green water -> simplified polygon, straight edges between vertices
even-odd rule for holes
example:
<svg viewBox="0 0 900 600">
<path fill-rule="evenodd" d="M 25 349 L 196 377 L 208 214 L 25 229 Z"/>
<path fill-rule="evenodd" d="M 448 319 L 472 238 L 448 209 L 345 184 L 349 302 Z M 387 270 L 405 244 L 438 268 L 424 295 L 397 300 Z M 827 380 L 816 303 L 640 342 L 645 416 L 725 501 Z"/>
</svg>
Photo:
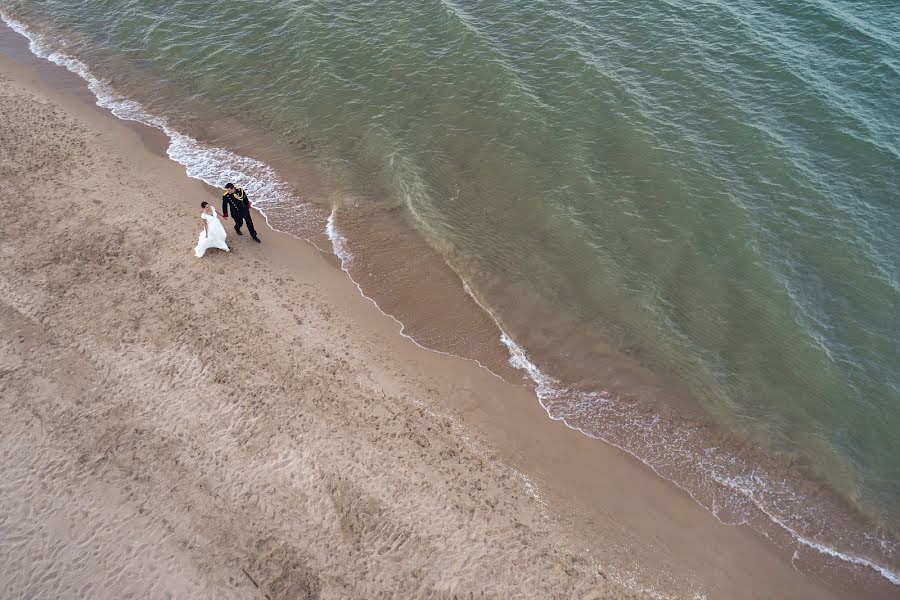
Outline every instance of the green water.
<svg viewBox="0 0 900 600">
<path fill-rule="evenodd" d="M 241 123 L 375 210 L 399 212 L 462 276 L 540 373 L 532 373 L 550 415 L 629 449 L 663 472 L 667 460 L 684 465 L 702 456 L 703 437 L 691 434 L 691 453 L 675 458 L 662 438 L 653 438 L 653 415 L 694 408 L 742 447 L 757 446 L 770 474 L 779 460 L 813 480 L 822 480 L 865 516 L 865 541 L 845 543 L 896 573 L 900 497 L 900 122 L 900 9 L 895 2 L 737 0 L 733 3 L 662 1 L 290 1 L 110 0 L 90 2 L 0 0 L 1 9 L 39 31 L 47 45 L 80 59 L 116 89 L 204 141 L 210 115 Z M 787 485 L 783 495 L 752 492 L 802 523 L 805 500 Z M 647 403 L 642 413 L 610 408 L 603 392 Z M 729 476 L 753 484 L 752 451 Z M 289 212 L 297 198 L 271 196 L 268 207 Z M 728 460 L 719 455 L 694 478 L 707 477 Z"/>
</svg>

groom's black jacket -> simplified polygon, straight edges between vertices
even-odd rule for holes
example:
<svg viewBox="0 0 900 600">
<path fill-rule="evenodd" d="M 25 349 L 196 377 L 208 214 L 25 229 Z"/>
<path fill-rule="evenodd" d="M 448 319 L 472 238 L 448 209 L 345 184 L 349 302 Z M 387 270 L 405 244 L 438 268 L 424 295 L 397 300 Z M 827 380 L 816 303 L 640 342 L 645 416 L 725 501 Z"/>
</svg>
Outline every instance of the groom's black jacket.
<svg viewBox="0 0 900 600">
<path fill-rule="evenodd" d="M 224 193 L 222 199 L 222 213 L 227 219 L 230 211 L 233 216 L 244 216 L 249 215 L 249 211 L 251 204 L 248 196 L 244 189 L 240 187 L 236 187 L 233 193 Z"/>
</svg>

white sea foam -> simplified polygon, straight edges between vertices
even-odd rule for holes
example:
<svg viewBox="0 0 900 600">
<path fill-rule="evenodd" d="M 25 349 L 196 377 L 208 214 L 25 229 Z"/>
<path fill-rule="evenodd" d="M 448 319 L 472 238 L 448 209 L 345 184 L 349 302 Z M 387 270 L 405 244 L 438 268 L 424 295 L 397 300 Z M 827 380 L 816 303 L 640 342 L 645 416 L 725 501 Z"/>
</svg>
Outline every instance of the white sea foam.
<svg viewBox="0 0 900 600">
<path fill-rule="evenodd" d="M 345 271 L 349 268 L 349 264 L 353 256 L 346 247 L 346 239 L 337 230 L 334 222 L 335 218 L 336 209 L 332 209 L 326 223 L 326 232 L 328 237 L 332 244 L 334 254 L 341 260 L 343 269 Z"/>
<path fill-rule="evenodd" d="M 538 400 L 551 419 L 563 421 L 570 428 L 613 445 L 634 456 L 661 476 L 675 483 L 721 520 L 715 493 L 710 507 L 704 504 L 693 492 L 659 471 L 660 461 L 630 448 L 620 440 L 608 435 L 602 435 L 571 424 L 572 419 L 591 411 L 599 418 L 614 416 L 607 421 L 617 423 L 632 436 L 647 436 L 646 442 L 658 451 L 655 458 L 686 461 L 700 469 L 709 480 L 734 493 L 740 501 L 751 505 L 766 515 L 770 521 L 789 533 L 797 544 L 852 564 L 873 569 L 893 584 L 900 585 L 900 573 L 866 558 L 840 551 L 803 535 L 762 498 L 788 494 L 789 490 L 774 483 L 758 469 L 751 469 L 745 476 L 724 476 L 717 465 L 734 465 L 736 459 L 712 448 L 702 457 L 692 453 L 677 458 L 678 453 L 689 453 L 684 440 L 662 438 L 654 431 L 656 423 L 644 415 L 627 414 L 628 409 L 606 393 L 571 390 L 541 371 L 528 356 L 527 352 L 504 331 L 497 317 L 477 296 L 460 276 L 467 293 L 494 319 L 501 333 L 501 341 L 509 351 L 509 364 L 525 373 L 534 384 Z M 0 10 L 0 18 L 12 29 L 27 38 L 31 53 L 63 67 L 85 80 L 100 106 L 108 109 L 118 118 L 142 123 L 163 131 L 169 138 L 168 157 L 185 167 L 188 176 L 220 188 L 226 181 L 240 181 L 254 199 L 254 205 L 269 222 L 265 209 L 276 206 L 290 207 L 297 221 L 316 220 L 311 205 L 302 203 L 269 165 L 225 149 L 205 144 L 172 128 L 165 118 L 151 114 L 138 102 L 124 97 L 111 86 L 94 75 L 81 60 L 52 49 L 50 43 L 21 23 Z M 332 245 L 332 250 L 361 295 L 371 301 L 380 312 L 393 319 L 399 326 L 401 335 L 424 349 L 446 355 L 450 354 L 423 346 L 406 333 L 404 323 L 382 310 L 375 300 L 365 294 L 349 272 L 353 257 L 346 240 L 336 229 L 334 208 L 326 221 L 326 233 Z M 573 398 L 565 412 L 556 411 L 554 401 Z M 487 367 L 476 360 L 467 358 L 489 371 Z"/>
</svg>

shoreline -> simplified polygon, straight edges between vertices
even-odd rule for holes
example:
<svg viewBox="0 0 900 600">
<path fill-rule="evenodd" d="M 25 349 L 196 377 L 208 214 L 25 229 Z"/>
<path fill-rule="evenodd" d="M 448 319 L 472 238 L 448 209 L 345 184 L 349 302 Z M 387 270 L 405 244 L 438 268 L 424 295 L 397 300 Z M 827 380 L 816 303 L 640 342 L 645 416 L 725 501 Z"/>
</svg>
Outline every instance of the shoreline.
<svg viewBox="0 0 900 600">
<path fill-rule="evenodd" d="M 383 264 L 368 261 L 355 250 L 349 254 L 338 251 L 336 259 L 361 294 L 382 313 L 400 325 L 401 335 L 426 350 L 470 360 L 506 381 L 525 381 L 550 419 L 562 421 L 571 430 L 619 448 L 680 489 L 724 524 L 749 524 L 765 537 L 790 536 L 797 545 L 820 554 L 813 562 L 839 561 L 837 569 L 869 568 L 894 585 L 900 585 L 900 577 L 892 564 L 871 557 L 893 555 L 896 544 L 891 536 L 873 536 L 872 516 L 803 468 L 790 467 L 767 450 L 748 444 L 736 433 L 706 417 L 694 418 L 654 400 L 655 413 L 629 401 L 622 402 L 616 393 L 574 389 L 538 368 L 526 349 L 509 335 L 495 314 L 476 297 L 463 277 L 447 265 L 440 282 L 421 283 L 416 289 L 395 294 L 382 292 L 372 281 L 359 279 L 367 274 L 384 275 Z M 139 102 L 117 96 L 116 91 L 92 76 L 88 67 L 75 59 L 43 49 L 31 50 L 77 75 L 88 84 L 96 103 L 123 120 L 158 130 L 166 138 L 154 147 L 186 169 L 188 176 L 208 183 L 224 171 L 232 174 L 229 179 L 258 182 L 264 196 L 297 198 L 287 180 L 279 177 L 272 165 L 222 147 L 203 143 L 168 126 L 166 119 L 147 112 Z M 417 304 L 419 297 L 435 301 L 440 296 L 440 308 L 470 304 L 462 309 L 474 322 L 456 317 L 454 322 L 467 324 L 457 337 L 479 340 L 471 345 L 480 349 L 474 353 L 449 350 L 422 333 L 422 314 L 417 315 L 417 322 L 407 322 L 409 304 Z M 321 247 L 326 243 L 338 248 L 332 234 L 316 233 L 317 228 L 340 235 L 334 228 L 336 208 L 326 218 L 319 203 L 308 202 L 300 204 L 302 234 L 275 229 L 333 255 Z M 821 536 L 816 515 L 829 514 L 832 526 L 842 525 L 831 538 Z M 667 387 L 650 380 L 644 390 L 652 396 Z M 272 227 L 266 201 L 259 206 L 267 224 Z M 593 406 L 595 414 L 585 420 L 581 405 Z M 810 497 L 818 501 L 814 508 L 805 506 Z M 556 399 L 568 396 L 573 400 L 560 403 Z M 434 318 L 441 311 L 432 309 L 429 315 Z M 274 210 L 285 210 L 276 200 Z M 799 515 L 794 511 L 798 506 L 806 510 Z M 360 267 L 347 266 L 363 259 Z M 342 236 L 344 248 L 351 241 Z M 443 293 L 429 292 L 431 286 Z M 668 399 L 682 401 L 675 394 Z M 40 43 L 26 35 L 30 43 Z"/>
<path fill-rule="evenodd" d="M 491 440 L 487 447 L 500 448 L 498 455 L 501 461 L 529 465 L 523 472 L 536 472 L 540 483 L 548 498 L 546 505 L 556 507 L 566 504 L 558 496 L 564 497 L 573 490 L 578 497 L 569 502 L 577 507 L 567 514 L 565 510 L 553 509 L 561 513 L 557 518 L 562 522 L 570 521 L 569 529 L 576 531 L 582 527 L 581 516 L 587 513 L 599 520 L 605 519 L 602 529 L 619 531 L 621 540 L 641 539 L 650 541 L 658 536 L 672 540 L 690 533 L 692 539 L 698 532 L 682 523 L 665 527 L 662 521 L 670 520 L 659 515 L 645 517 L 640 510 L 650 505 L 666 504 L 665 512 L 673 511 L 689 523 L 694 523 L 712 539 L 727 538 L 734 548 L 753 548 L 752 554 L 768 558 L 761 561 L 772 569 L 774 584 L 783 584 L 797 591 L 802 598 L 808 584 L 810 592 L 818 586 L 797 578 L 789 564 L 783 564 L 781 569 L 775 567 L 777 554 L 753 533 L 737 527 L 728 528 L 716 522 L 713 516 L 696 506 L 689 508 L 691 501 L 667 482 L 660 480 L 637 461 L 610 447 L 598 448 L 601 443 L 585 439 L 553 422 L 548 421 L 532 396 L 529 403 L 522 405 L 531 394 L 499 382 L 489 383 L 485 375 L 472 372 L 476 367 L 470 363 L 448 356 L 420 356 L 422 349 L 405 348 L 408 342 L 396 334 L 396 327 L 381 315 L 360 316 L 371 310 L 364 298 L 352 299 L 345 297 L 349 284 L 332 263 L 298 240 L 272 232 L 264 239 L 263 255 L 272 265 L 296 276 L 306 274 L 309 267 L 315 274 L 316 288 L 329 298 L 328 305 L 340 306 L 341 313 L 354 315 L 352 319 L 365 321 L 370 333 L 404 359 L 396 361 L 404 365 L 417 365 L 418 377 L 411 377 L 423 382 L 429 378 L 440 380 L 436 388 L 445 392 L 458 388 L 460 380 L 466 382 L 469 389 L 464 399 L 453 399 L 454 394 L 441 393 L 436 395 L 441 402 L 447 401 L 453 413 L 462 416 L 466 425 L 476 431 L 479 438 Z M 643 489 L 647 496 L 658 495 L 662 499 L 648 502 L 646 497 L 640 508 L 633 508 L 629 517 L 626 506 L 634 502 L 627 493 L 606 489 L 595 482 L 587 485 L 583 480 L 583 473 L 592 469 L 597 470 L 600 465 L 615 473 L 633 489 Z M 154 166 L 173 180 L 179 176 L 184 182 L 166 181 L 175 189 L 189 189 L 196 195 L 203 186 L 197 182 L 189 183 L 174 162 L 167 167 Z M 548 438 L 554 441 L 547 446 L 557 445 L 550 456 L 536 461 L 535 449 L 529 449 L 530 444 L 547 444 Z M 672 556 L 667 560 L 661 558 L 667 553 L 656 554 L 650 551 L 640 562 L 659 565 L 669 562 L 676 566 L 679 562 Z M 172 205 L 184 208 L 184 216 L 174 221 L 188 224 L 184 231 L 192 231 L 189 217 L 194 203 L 185 200 Z M 124 126 L 107 123 L 109 115 L 97 115 L 98 130 L 117 131 L 119 137 Z M 564 475 L 552 471 L 563 461 L 573 458 L 569 450 L 576 450 L 579 464 L 563 467 Z M 598 497 L 618 505 L 618 511 L 605 509 L 589 508 Z M 63 107 L 83 120 L 86 107 L 73 108 L 70 103 Z M 510 419 L 508 406 L 512 402 L 518 402 L 517 409 L 523 412 Z M 728 585 L 711 572 L 699 576 L 702 583 L 709 576 L 720 585 Z M 737 569 L 744 559 L 742 554 L 733 557 L 732 568 Z M 186 254 L 167 257 L 171 264 L 185 260 Z M 644 520 L 651 521 L 643 528 L 628 526 Z M 144 158 L 146 150 L 138 148 L 129 151 Z M 822 590 L 816 588 L 816 594 L 808 597 L 828 597 Z M 713 585 L 711 593 L 721 593 L 727 590 Z M 716 562 L 714 557 L 707 556 L 705 564 L 709 566 Z M 558 535 L 558 539 L 573 539 L 571 533 Z M 654 524 L 667 533 L 652 533 Z M 746 592 L 736 586 L 734 598 Z M 675 568 L 677 574 L 693 570 Z M 583 567 L 587 562 L 582 557 L 578 563 Z M 610 495 L 625 495 L 615 501 Z M 10 64 L 3 71 L 9 76 Z M 564 532 L 568 528 L 564 525 L 558 528 Z M 115 147 L 121 149 L 126 147 L 119 143 Z M 334 298 L 343 298 L 340 302 L 333 302 Z M 141 129 L 138 124 L 130 129 Z M 620 547 L 627 544 L 620 540 Z M 579 490 L 583 486 L 591 490 Z M 634 534 L 635 529 L 644 531 Z M 669 507 L 670 502 L 678 508 Z M 708 589 L 701 583 L 698 587 Z"/>
</svg>

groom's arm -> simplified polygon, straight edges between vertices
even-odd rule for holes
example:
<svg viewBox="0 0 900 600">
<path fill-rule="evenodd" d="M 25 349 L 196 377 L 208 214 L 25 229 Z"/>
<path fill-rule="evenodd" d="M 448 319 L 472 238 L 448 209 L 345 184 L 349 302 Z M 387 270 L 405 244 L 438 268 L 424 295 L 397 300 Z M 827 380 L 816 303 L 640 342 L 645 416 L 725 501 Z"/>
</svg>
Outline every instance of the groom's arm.
<svg viewBox="0 0 900 600">
<path fill-rule="evenodd" d="M 228 219 L 228 200 L 227 195 L 223 195 L 222 200 L 222 214 L 224 219 Z"/>
</svg>

